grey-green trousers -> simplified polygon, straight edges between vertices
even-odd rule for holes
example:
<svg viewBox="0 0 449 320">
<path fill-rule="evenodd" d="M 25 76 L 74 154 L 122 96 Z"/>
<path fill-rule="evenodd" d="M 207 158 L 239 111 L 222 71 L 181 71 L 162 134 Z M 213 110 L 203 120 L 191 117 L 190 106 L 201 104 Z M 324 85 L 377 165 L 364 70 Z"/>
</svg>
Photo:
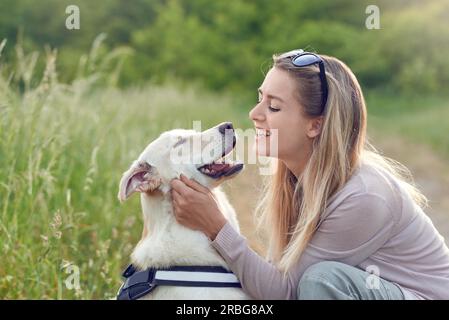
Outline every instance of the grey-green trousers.
<svg viewBox="0 0 449 320">
<path fill-rule="evenodd" d="M 330 261 L 324 261 L 311 266 L 306 270 L 301 278 L 298 289 L 297 296 L 299 300 L 309 300 L 313 299 L 322 300 L 403 300 L 404 298 L 402 291 L 397 285 L 381 278 L 374 274 L 369 273 L 352 266 L 338 262 Z"/>
</svg>

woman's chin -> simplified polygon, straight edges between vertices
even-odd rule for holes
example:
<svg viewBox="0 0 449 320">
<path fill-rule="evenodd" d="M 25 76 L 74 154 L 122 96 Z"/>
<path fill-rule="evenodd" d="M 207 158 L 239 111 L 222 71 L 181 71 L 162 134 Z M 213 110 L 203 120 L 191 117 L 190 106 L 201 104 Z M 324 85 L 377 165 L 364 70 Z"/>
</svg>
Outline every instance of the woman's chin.
<svg viewBox="0 0 449 320">
<path fill-rule="evenodd" d="M 274 142 L 264 137 L 256 137 L 256 140 L 254 146 L 255 150 L 253 149 L 254 150 L 256 155 L 258 156 L 267 157 L 271 157 L 276 158 L 278 157 L 277 150 L 276 145 L 273 146 L 276 148 L 271 148 L 270 144 Z"/>
<path fill-rule="evenodd" d="M 266 148 L 263 147 L 261 148 L 257 146 L 256 145 L 256 150 L 255 150 L 257 158 L 258 157 L 272 157 L 271 153 L 270 155 L 270 150 Z"/>
</svg>

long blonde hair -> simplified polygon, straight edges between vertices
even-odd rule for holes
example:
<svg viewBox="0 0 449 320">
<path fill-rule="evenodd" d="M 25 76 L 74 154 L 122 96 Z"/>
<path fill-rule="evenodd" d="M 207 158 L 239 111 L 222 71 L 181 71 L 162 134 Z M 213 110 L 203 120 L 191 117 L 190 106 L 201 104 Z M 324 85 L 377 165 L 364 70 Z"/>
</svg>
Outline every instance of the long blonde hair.
<svg viewBox="0 0 449 320">
<path fill-rule="evenodd" d="M 366 139 L 367 114 L 365 101 L 359 84 L 354 74 L 344 63 L 334 57 L 319 55 L 324 61 L 328 86 L 328 97 L 321 132 L 313 141 L 313 149 L 308 162 L 298 180 L 282 161 L 276 160 L 276 170 L 264 185 L 263 196 L 256 210 L 261 219 L 259 226 L 269 226 L 269 258 L 285 273 L 297 262 L 315 232 L 321 215 L 327 206 L 329 198 L 344 186 L 356 169 L 363 163 L 369 164 L 394 176 L 417 204 L 424 207 L 427 203 L 427 198 L 414 186 L 410 171 L 398 162 L 383 156 Z M 297 99 L 302 107 L 304 116 L 311 118 L 322 115 L 320 80 L 318 67 L 314 65 L 298 68 L 293 65 L 288 54 L 273 55 L 273 67 L 287 71 L 297 83 Z"/>
</svg>

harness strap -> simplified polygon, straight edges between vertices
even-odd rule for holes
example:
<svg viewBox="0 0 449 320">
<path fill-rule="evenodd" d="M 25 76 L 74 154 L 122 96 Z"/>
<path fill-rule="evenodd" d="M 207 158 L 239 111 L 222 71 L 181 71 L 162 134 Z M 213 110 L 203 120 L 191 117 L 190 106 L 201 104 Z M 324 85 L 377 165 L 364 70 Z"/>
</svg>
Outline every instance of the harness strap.
<svg viewBox="0 0 449 320">
<path fill-rule="evenodd" d="M 241 288 L 241 285 L 237 277 L 231 272 L 220 266 L 178 266 L 162 269 L 150 268 L 139 272 L 131 263 L 123 273 L 123 275 L 126 279 L 124 283 L 119 290 L 117 297 L 118 300 L 135 300 L 151 292 L 155 288 L 160 285 L 171 286 L 202 287 L 232 287 Z"/>
</svg>

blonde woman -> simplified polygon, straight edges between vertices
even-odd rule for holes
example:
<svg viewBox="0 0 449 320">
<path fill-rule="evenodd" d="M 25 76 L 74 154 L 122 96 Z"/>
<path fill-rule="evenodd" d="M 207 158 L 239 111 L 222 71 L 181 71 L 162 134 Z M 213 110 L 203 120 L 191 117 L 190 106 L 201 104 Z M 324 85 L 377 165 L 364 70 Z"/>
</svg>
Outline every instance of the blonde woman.
<svg viewBox="0 0 449 320">
<path fill-rule="evenodd" d="M 172 182 L 173 207 L 178 221 L 188 227 L 205 233 L 239 279 L 244 290 L 255 299 L 449 299 L 449 248 L 422 209 L 427 200 L 413 185 L 406 169 L 398 163 L 380 156 L 366 141 L 367 114 L 363 95 L 356 77 L 344 63 L 333 57 L 295 50 L 273 57 L 273 65 L 259 89 L 259 103 L 249 112 L 257 130 L 257 154 L 271 156 L 268 137 L 276 129 L 278 134 L 277 169 L 266 186 L 265 196 L 258 207 L 270 232 L 269 258 L 265 260 L 249 248 L 244 237 L 240 235 L 227 223 L 208 189 L 184 177 Z"/>
</svg>

